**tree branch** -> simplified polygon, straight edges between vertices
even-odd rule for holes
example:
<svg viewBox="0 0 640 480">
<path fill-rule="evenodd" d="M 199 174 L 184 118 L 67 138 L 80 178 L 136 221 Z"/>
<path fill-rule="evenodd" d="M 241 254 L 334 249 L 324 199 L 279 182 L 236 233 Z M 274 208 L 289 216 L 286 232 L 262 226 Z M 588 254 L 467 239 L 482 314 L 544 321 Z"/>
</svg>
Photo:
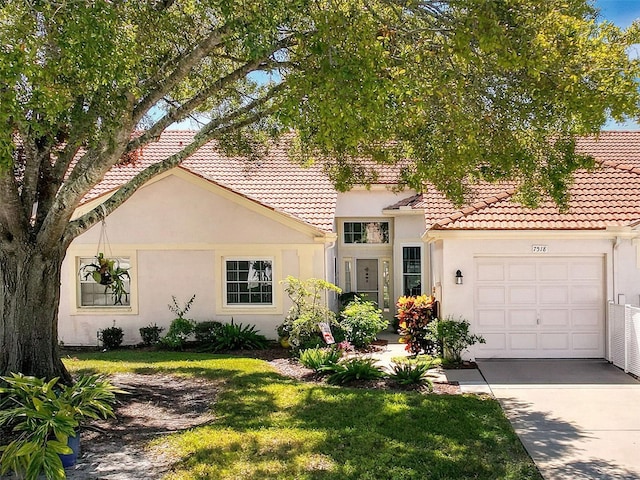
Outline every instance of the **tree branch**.
<svg viewBox="0 0 640 480">
<path fill-rule="evenodd" d="M 210 35 L 197 45 L 194 48 L 190 53 L 182 57 L 177 63 L 175 68 L 163 81 L 159 81 L 156 87 L 137 103 L 133 111 L 132 119 L 134 124 L 137 124 L 148 111 L 156 104 L 172 89 L 187 76 L 193 67 L 197 65 L 200 61 L 210 53 L 212 49 L 221 44 L 223 40 L 229 32 L 229 28 L 226 25 L 221 28 L 214 30 Z"/>
<path fill-rule="evenodd" d="M 213 93 L 224 88 L 255 70 L 263 64 L 273 52 L 270 52 L 267 56 L 253 61 L 241 66 L 227 75 L 214 82 L 207 88 L 201 91 L 196 95 L 181 105 L 170 109 L 168 113 L 159 120 L 149 129 L 143 134 L 130 141 L 125 151 L 130 152 L 159 139 L 162 132 L 170 125 L 187 117 L 196 109 L 207 101 Z"/>
<path fill-rule="evenodd" d="M 100 143 L 97 148 L 88 151 L 79 159 L 52 203 L 37 235 L 37 242 L 44 246 L 51 246 L 59 243 L 67 225 L 70 219 L 81 200 L 104 176 L 107 171 L 120 160 L 124 147 L 130 138 L 131 124 L 124 124 L 117 132 L 107 133 Z"/>
<path fill-rule="evenodd" d="M 13 169 L 6 169 L 0 176 L 0 223 L 11 236 L 22 241 L 26 240 L 28 229 L 28 225 L 24 215 L 16 183 L 15 177 L 13 174 Z"/>
</svg>

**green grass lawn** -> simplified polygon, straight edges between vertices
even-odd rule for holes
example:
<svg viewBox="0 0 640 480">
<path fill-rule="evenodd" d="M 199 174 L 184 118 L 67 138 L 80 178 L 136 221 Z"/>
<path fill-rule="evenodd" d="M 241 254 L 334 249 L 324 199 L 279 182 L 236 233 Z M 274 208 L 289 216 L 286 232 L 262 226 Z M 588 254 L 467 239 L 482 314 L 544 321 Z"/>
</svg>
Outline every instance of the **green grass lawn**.
<svg viewBox="0 0 640 480">
<path fill-rule="evenodd" d="M 248 480 L 271 479 L 492 479 L 541 479 L 495 400 L 468 395 L 442 396 L 324 386 L 302 383 L 283 377 L 264 361 L 218 355 L 125 351 L 111 353 L 78 355 L 79 359 L 64 361 L 72 373 L 91 372 L 160 372 L 222 380 L 223 390 L 212 407 L 216 418 L 214 424 L 162 438 L 156 441 L 176 453 L 181 460 L 175 471 L 165 476 L 167 480 L 198 479 L 239 479 Z"/>
</svg>

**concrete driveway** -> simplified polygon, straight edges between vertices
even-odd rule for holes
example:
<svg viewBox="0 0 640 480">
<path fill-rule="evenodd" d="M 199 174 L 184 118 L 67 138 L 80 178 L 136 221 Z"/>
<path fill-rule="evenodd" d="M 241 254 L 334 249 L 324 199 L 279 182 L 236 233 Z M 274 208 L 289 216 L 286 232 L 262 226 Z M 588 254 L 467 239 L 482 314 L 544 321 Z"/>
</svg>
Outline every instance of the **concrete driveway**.
<svg viewBox="0 0 640 480">
<path fill-rule="evenodd" d="M 479 368 L 529 453 L 546 480 L 564 479 L 577 480 L 590 479 L 640 480 L 640 382 L 603 360 L 478 360 Z"/>
</svg>

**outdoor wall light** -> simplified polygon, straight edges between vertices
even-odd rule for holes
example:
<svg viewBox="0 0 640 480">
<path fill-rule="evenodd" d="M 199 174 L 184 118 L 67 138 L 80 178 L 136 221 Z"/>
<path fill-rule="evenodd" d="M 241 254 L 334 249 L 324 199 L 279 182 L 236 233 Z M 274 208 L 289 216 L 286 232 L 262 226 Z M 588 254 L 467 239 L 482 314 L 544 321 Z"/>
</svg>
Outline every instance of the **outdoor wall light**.
<svg viewBox="0 0 640 480">
<path fill-rule="evenodd" d="M 455 283 L 458 285 L 462 285 L 463 283 L 463 276 L 461 270 L 457 270 L 455 276 Z"/>
</svg>

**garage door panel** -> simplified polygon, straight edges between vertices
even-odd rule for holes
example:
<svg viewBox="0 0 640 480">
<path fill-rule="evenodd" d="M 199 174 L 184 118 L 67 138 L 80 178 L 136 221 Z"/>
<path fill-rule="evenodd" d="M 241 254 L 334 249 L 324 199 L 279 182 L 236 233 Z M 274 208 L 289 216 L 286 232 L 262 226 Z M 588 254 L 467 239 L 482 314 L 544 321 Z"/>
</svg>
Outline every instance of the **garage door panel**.
<svg viewBox="0 0 640 480">
<path fill-rule="evenodd" d="M 505 265 L 501 263 L 490 263 L 478 264 L 476 268 L 476 276 L 478 280 L 482 282 L 487 281 L 493 282 L 494 281 L 505 281 Z"/>
<path fill-rule="evenodd" d="M 503 286 L 487 286 L 485 287 L 479 287 L 477 290 L 476 300 L 478 305 L 504 305 L 506 297 L 506 288 Z"/>
<path fill-rule="evenodd" d="M 543 329 L 549 327 L 554 328 L 563 327 L 568 328 L 571 326 L 570 317 L 570 312 L 566 309 L 541 309 L 539 317 L 540 319 L 540 324 Z"/>
<path fill-rule="evenodd" d="M 599 305 L 602 301 L 602 289 L 595 285 L 575 285 L 571 287 L 571 303 L 576 304 L 584 304 Z"/>
<path fill-rule="evenodd" d="M 602 347 L 602 336 L 594 333 L 573 333 L 572 336 L 573 349 L 582 351 L 593 352 L 593 355 L 598 355 L 598 353 Z"/>
<path fill-rule="evenodd" d="M 514 263 L 508 265 L 508 281 L 535 281 L 536 277 L 536 268 L 535 264 L 529 263 Z"/>
<path fill-rule="evenodd" d="M 537 311 L 534 309 L 513 309 L 508 311 L 507 317 L 508 319 L 508 326 L 514 328 L 520 328 L 524 327 L 528 328 L 537 325 Z"/>
<path fill-rule="evenodd" d="M 558 262 L 542 262 L 538 264 L 538 280 L 543 281 L 564 281 L 568 280 L 569 276 L 569 267 L 566 263 Z"/>
<path fill-rule="evenodd" d="M 543 350 L 558 350 L 565 351 L 569 349 L 570 345 L 570 338 L 568 333 L 555 332 L 553 333 L 544 333 L 540 334 L 540 348 Z"/>
<path fill-rule="evenodd" d="M 579 281 L 595 281 L 600 282 L 603 277 L 603 270 L 602 263 L 599 259 L 588 262 L 575 263 L 571 265 L 571 279 Z"/>
<path fill-rule="evenodd" d="M 505 318 L 506 314 L 505 310 L 489 310 L 478 310 L 476 316 L 477 324 L 481 327 L 506 327 Z"/>
<path fill-rule="evenodd" d="M 512 350 L 525 350 L 534 351 L 538 349 L 537 340 L 538 335 L 534 332 L 528 333 L 513 333 L 513 332 L 509 334 L 508 333 L 509 345 Z"/>
<path fill-rule="evenodd" d="M 584 327 L 592 329 L 600 324 L 600 317 L 597 310 L 589 309 L 573 309 L 571 312 L 571 324 L 575 327 Z"/>
<path fill-rule="evenodd" d="M 478 344 L 479 350 L 488 351 L 504 351 L 507 346 L 506 333 L 488 333 L 483 335 L 485 339 L 486 343 L 484 344 Z"/>
<path fill-rule="evenodd" d="M 537 303 L 536 296 L 537 292 L 535 286 L 511 286 L 507 288 L 509 293 L 508 298 L 509 303 L 515 305 L 534 305 Z"/>
<path fill-rule="evenodd" d="M 550 286 L 547 285 L 539 287 L 540 297 L 540 304 L 545 305 L 558 305 L 560 304 L 565 305 L 569 303 L 570 296 L 569 295 L 569 287 L 562 285 L 556 285 Z"/>
<path fill-rule="evenodd" d="M 604 320 L 604 257 L 560 257 L 532 256 L 528 257 L 476 258 L 476 272 L 483 274 L 476 279 L 474 327 L 477 333 L 482 334 L 488 343 L 475 347 L 477 356 L 512 358 L 595 358 L 604 356 L 605 335 Z"/>
</svg>

